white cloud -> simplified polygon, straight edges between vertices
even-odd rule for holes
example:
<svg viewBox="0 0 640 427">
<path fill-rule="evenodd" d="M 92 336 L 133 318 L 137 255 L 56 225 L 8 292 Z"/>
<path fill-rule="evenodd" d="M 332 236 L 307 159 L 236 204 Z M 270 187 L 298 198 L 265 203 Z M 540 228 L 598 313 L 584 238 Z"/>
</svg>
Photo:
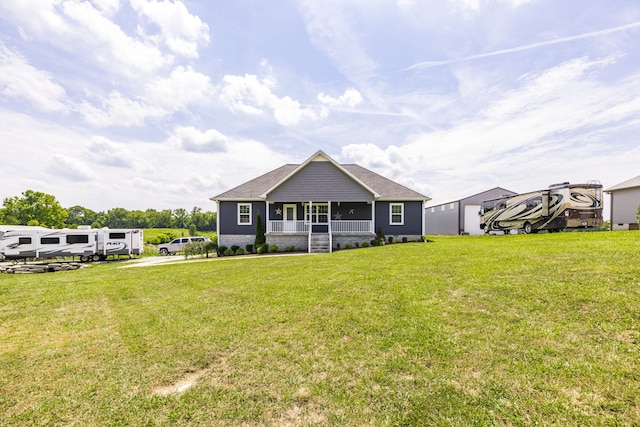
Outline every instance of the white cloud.
<svg viewBox="0 0 640 427">
<path fill-rule="evenodd" d="M 19 98 L 26 99 L 41 110 L 55 112 L 66 111 L 65 99 L 66 93 L 65 89 L 54 81 L 52 76 L 47 72 L 38 69 L 29 64 L 24 57 L 8 48 L 5 44 L 0 41 L 0 93 L 13 98 Z"/>
<path fill-rule="evenodd" d="M 174 135 L 170 138 L 170 142 L 187 151 L 198 153 L 213 153 L 226 151 L 230 142 L 229 138 L 213 128 L 203 132 L 193 127 L 189 126 L 187 127 L 177 127 L 174 131 Z"/>
<path fill-rule="evenodd" d="M 531 3 L 538 1 L 539 0 L 498 0 L 502 3 L 504 3 L 511 6 L 512 7 L 518 7 Z"/>
<path fill-rule="evenodd" d="M 21 1 L 1 2 L 0 9 L 12 16 L 24 37 L 38 39 L 80 57 L 93 64 L 97 64 L 112 73 L 129 77 L 140 77 L 172 62 L 174 58 L 165 55 L 152 43 L 129 36 L 113 21 L 111 16 L 118 6 L 115 2 L 104 0 L 95 3 L 96 7 L 87 1 L 69 0 L 35 0 L 29 2 Z"/>
<path fill-rule="evenodd" d="M 461 11 L 464 15 L 476 13 L 480 8 L 480 0 L 449 0 L 454 9 Z"/>
<path fill-rule="evenodd" d="M 207 199 L 215 194 L 212 193 L 222 185 L 222 181 L 217 178 L 211 178 L 210 176 L 196 175 L 191 175 L 187 179 L 191 187 L 200 192 L 209 195 Z"/>
<path fill-rule="evenodd" d="M 287 96 L 280 98 L 271 91 L 278 85 L 276 79 L 271 76 L 260 79 L 255 75 L 245 74 L 244 76 L 230 75 L 224 76 L 220 99 L 232 111 L 258 115 L 264 114 L 268 110 L 272 111 L 274 117 L 278 123 L 284 126 L 295 126 L 305 119 L 316 120 L 327 117 L 328 111 L 322 107 L 302 107 L 300 103 Z"/>
<path fill-rule="evenodd" d="M 112 17 L 120 8 L 120 0 L 91 0 L 92 3 L 106 16 Z"/>
<path fill-rule="evenodd" d="M 614 86 L 598 80 L 601 74 L 616 62 L 616 57 L 606 57 L 598 59 L 577 58 L 538 73 L 530 73 L 521 77 L 520 86 L 497 97 L 473 117 L 453 124 L 442 130 L 411 135 L 400 145 L 381 148 L 372 144 L 351 144 L 343 148 L 341 155 L 404 182 L 412 177 L 437 171 L 439 188 L 459 189 L 459 196 L 472 193 L 469 188 L 493 180 L 495 184 L 509 187 L 510 183 L 521 184 L 526 181 L 530 187 L 539 177 L 555 175 L 557 181 L 565 179 L 564 174 L 576 175 L 588 157 L 599 158 L 611 149 L 613 134 L 640 129 L 640 75 L 631 76 Z M 523 165 L 534 166 L 539 176 L 522 173 Z M 597 171 L 585 171 L 589 176 L 583 179 L 596 178 Z"/>
<path fill-rule="evenodd" d="M 397 0 L 397 3 L 398 7 L 403 8 L 410 8 L 414 6 L 415 6 L 417 0 Z"/>
<path fill-rule="evenodd" d="M 95 62 L 117 74 L 122 74 L 132 77 L 138 77 L 140 73 L 147 74 L 171 62 L 172 58 L 163 56 L 160 50 L 152 45 L 128 36 L 117 24 L 86 2 L 69 1 L 63 1 L 62 5 L 65 15 L 70 19 L 68 30 L 73 39 L 72 46 L 83 48 L 85 54 L 90 55 Z"/>
<path fill-rule="evenodd" d="M 330 107 L 336 108 L 337 107 L 350 107 L 352 108 L 362 103 L 363 99 L 360 93 L 355 89 L 351 88 L 346 90 L 344 94 L 337 98 L 332 97 L 321 92 L 317 97 L 320 102 Z"/>
<path fill-rule="evenodd" d="M 486 0 L 448 0 L 454 10 L 457 11 L 467 18 L 477 15 L 482 9 L 490 7 L 495 4 L 495 0 L 488 1 Z M 531 3 L 538 0 L 497 0 L 497 2 L 508 6 L 512 8 L 516 8 L 526 4 Z"/>
<path fill-rule="evenodd" d="M 117 91 L 113 91 L 105 98 L 101 99 L 98 106 L 85 101 L 78 108 L 81 114 L 88 123 L 99 127 L 116 126 L 142 126 L 147 119 L 155 119 L 168 116 L 178 111 L 186 109 L 188 105 L 208 98 L 216 90 L 210 85 L 209 77 L 195 71 L 190 67 L 176 67 L 168 78 L 158 78 L 145 85 L 145 92 L 133 98 L 128 97 Z"/>
<path fill-rule="evenodd" d="M 274 96 L 270 90 L 276 85 L 275 80 L 271 77 L 267 77 L 261 80 L 255 75 L 245 74 L 244 76 L 230 75 L 225 75 L 223 79 L 224 84 L 220 98 L 232 111 L 239 111 L 250 114 L 263 114 L 264 111 L 259 107 L 266 106 Z"/>
<path fill-rule="evenodd" d="M 207 24 L 202 22 L 198 16 L 191 15 L 185 6 L 181 1 L 131 0 L 132 7 L 141 15 L 146 17 L 160 28 L 160 35 L 158 36 L 167 46 L 173 52 L 180 55 L 191 58 L 198 58 L 198 46 L 208 44 L 209 40 L 209 28 Z"/>
<path fill-rule="evenodd" d="M 48 169 L 52 174 L 63 178 L 69 181 L 76 182 L 80 181 L 85 182 L 94 181 L 97 177 L 91 167 L 79 159 L 64 155 L 58 154 L 54 154 L 51 159 Z"/>
<path fill-rule="evenodd" d="M 367 15 L 374 5 L 379 6 L 380 2 L 346 2 L 338 0 L 319 2 L 315 0 L 298 0 L 302 15 L 305 20 L 307 32 L 312 43 L 327 55 L 335 67 L 342 75 L 356 86 L 373 105 L 382 110 L 387 110 L 387 99 L 380 91 L 380 84 L 378 64 L 368 52 L 366 41 L 353 15 Z"/>
<path fill-rule="evenodd" d="M 210 83 L 209 77 L 201 73 L 195 71 L 189 66 L 185 67 L 179 66 L 174 69 L 168 78 L 159 78 L 146 85 L 146 94 L 145 99 L 148 104 L 171 112 L 183 109 L 189 104 L 211 96 L 215 89 Z"/>
<path fill-rule="evenodd" d="M 102 136 L 94 136 L 90 141 L 88 145 L 89 158 L 94 162 L 105 166 L 116 167 L 131 169 L 136 169 L 140 162 L 124 145 L 116 143 Z"/>
<path fill-rule="evenodd" d="M 152 107 L 142 101 L 130 99 L 116 91 L 112 91 L 107 98 L 103 99 L 101 107 L 99 108 L 87 102 L 82 103 L 79 107 L 80 113 L 89 124 L 100 127 L 117 126 L 139 126 L 143 124 L 147 118 L 156 118 L 165 116 L 168 113 L 162 108 Z"/>
</svg>

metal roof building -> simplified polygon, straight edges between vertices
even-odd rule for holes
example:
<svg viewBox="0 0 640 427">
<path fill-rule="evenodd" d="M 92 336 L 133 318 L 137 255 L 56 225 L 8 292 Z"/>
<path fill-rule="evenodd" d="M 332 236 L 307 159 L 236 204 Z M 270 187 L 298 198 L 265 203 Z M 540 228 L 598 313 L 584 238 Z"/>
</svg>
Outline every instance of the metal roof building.
<svg viewBox="0 0 640 427">
<path fill-rule="evenodd" d="M 500 197 L 504 195 L 513 195 L 517 193 L 499 187 L 492 189 L 460 199 L 460 200 L 432 206 L 427 206 L 425 216 L 425 227 L 427 235 L 449 235 L 466 234 L 473 235 L 484 234 L 480 227 L 480 220 L 479 216 L 480 206 L 483 201 Z"/>
<path fill-rule="evenodd" d="M 635 230 L 639 229 L 637 214 L 640 203 L 640 176 L 635 177 L 613 186 L 605 190 L 610 196 L 610 208 L 611 230 Z"/>
</svg>

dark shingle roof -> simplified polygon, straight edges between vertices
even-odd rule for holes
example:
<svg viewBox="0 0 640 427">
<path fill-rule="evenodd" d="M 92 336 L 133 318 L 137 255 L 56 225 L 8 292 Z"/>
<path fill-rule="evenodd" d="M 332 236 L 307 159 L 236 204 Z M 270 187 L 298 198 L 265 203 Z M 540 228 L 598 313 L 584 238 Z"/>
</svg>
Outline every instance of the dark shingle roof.
<svg viewBox="0 0 640 427">
<path fill-rule="evenodd" d="M 263 193 L 283 179 L 299 166 L 294 164 L 287 164 L 258 177 L 211 198 L 213 200 L 249 200 L 262 199 L 260 197 Z"/>
<path fill-rule="evenodd" d="M 615 185 L 605 190 L 607 192 L 637 187 L 640 187 L 640 176 L 636 176 L 638 177 L 632 178 L 621 183 Z"/>
<path fill-rule="evenodd" d="M 355 164 L 343 164 L 342 167 L 354 176 L 379 194 L 381 199 L 406 200 L 431 200 L 428 197 L 393 181 L 368 169 Z"/>
<path fill-rule="evenodd" d="M 430 200 L 428 197 L 358 165 L 352 164 L 339 165 L 357 179 L 380 195 L 380 199 L 401 200 Z M 211 198 L 213 200 L 261 200 L 263 194 L 284 179 L 301 165 L 290 164 L 286 164 L 274 170 Z"/>
</svg>

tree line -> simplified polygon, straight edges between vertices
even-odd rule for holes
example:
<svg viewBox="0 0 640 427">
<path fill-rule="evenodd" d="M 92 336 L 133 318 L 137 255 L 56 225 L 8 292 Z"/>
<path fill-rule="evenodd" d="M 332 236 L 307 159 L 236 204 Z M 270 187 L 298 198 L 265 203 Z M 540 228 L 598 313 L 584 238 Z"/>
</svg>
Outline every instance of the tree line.
<svg viewBox="0 0 640 427">
<path fill-rule="evenodd" d="M 168 209 L 159 211 L 153 209 L 141 210 L 127 210 L 123 208 L 114 208 L 104 212 L 97 212 L 81 206 L 74 206 L 67 208 L 62 207 L 53 195 L 27 189 L 21 196 L 10 197 L 3 199 L 3 206 L 0 210 L 0 224 L 11 225 L 20 225 L 41 226 L 49 228 L 76 228 L 82 225 L 94 228 L 189 228 L 193 226 L 200 231 L 216 231 L 216 224 L 217 214 L 213 212 L 205 212 L 201 207 L 193 207 L 190 212 L 182 208 L 172 210 Z"/>
</svg>

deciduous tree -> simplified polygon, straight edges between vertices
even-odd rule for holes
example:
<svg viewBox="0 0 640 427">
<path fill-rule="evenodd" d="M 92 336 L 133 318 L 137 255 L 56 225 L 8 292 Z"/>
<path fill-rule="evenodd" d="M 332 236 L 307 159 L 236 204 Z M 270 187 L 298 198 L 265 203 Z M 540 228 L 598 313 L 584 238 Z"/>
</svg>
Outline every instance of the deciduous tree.
<svg viewBox="0 0 640 427">
<path fill-rule="evenodd" d="M 38 225 L 46 227 L 59 228 L 63 228 L 69 215 L 68 211 L 61 206 L 54 196 L 41 192 L 28 190 L 22 193 L 22 197 L 17 196 L 10 198 L 5 198 L 3 202 L 3 207 L 0 220 L 4 223 L 8 224 L 29 225 Z"/>
</svg>

